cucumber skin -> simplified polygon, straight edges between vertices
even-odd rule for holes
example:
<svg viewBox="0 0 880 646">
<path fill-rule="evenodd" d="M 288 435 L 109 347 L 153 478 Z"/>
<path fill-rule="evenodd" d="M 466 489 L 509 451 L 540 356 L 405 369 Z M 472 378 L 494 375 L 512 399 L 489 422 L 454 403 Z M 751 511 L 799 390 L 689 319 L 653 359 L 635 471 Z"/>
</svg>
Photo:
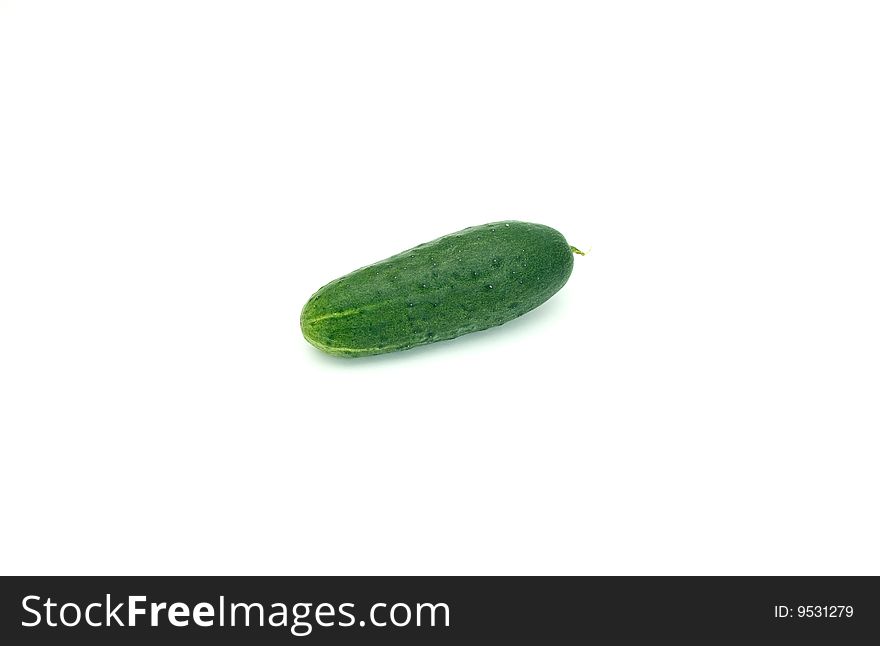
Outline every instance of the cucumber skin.
<svg viewBox="0 0 880 646">
<path fill-rule="evenodd" d="M 329 283 L 313 294 L 303 308 L 300 319 L 302 332 L 307 341 L 322 351 L 338 356 L 355 357 L 386 353 L 444 340 L 503 324 L 541 305 L 567 282 L 573 267 L 573 251 L 561 233 L 544 225 L 515 221 L 503 221 L 469 228 L 434 240 L 350 273 Z"/>
</svg>

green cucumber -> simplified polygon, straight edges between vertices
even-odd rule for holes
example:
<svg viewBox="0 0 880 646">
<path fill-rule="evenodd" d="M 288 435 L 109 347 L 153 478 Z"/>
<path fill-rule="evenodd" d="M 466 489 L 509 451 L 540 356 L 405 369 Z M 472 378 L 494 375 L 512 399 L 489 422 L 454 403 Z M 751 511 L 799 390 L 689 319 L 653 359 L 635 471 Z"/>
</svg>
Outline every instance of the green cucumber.
<svg viewBox="0 0 880 646">
<path fill-rule="evenodd" d="M 566 284 L 572 270 L 574 253 L 583 253 L 569 245 L 559 232 L 544 225 L 514 221 L 504 221 L 465 229 L 424 244 L 348 274 L 327 284 L 312 295 L 302 310 L 300 321 L 302 332 L 307 341 L 322 351 L 335 355 L 353 357 L 381 354 L 448 339 L 503 324 L 541 305 Z"/>
</svg>

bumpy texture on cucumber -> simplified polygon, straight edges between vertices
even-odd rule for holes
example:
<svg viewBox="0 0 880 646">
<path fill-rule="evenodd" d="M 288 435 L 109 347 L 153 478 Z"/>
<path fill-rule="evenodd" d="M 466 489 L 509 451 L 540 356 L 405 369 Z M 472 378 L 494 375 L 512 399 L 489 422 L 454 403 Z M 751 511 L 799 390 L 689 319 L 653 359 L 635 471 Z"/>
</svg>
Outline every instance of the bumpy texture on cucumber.
<svg viewBox="0 0 880 646">
<path fill-rule="evenodd" d="M 315 347 L 334 355 L 357 357 L 408 349 L 420 345 L 449 339 L 505 323 L 541 305 L 565 284 L 572 271 L 574 250 L 559 232 L 544 225 L 514 221 L 505 221 L 469 228 L 421 245 L 348 274 L 322 287 L 310 298 L 302 310 L 300 322 L 303 335 Z"/>
</svg>

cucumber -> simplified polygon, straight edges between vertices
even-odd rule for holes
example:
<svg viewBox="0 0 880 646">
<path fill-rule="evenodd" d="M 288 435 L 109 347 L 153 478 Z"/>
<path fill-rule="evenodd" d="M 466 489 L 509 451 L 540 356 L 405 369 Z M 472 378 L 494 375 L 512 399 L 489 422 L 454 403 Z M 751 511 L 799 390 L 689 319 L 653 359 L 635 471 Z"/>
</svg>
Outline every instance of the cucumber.
<svg viewBox="0 0 880 646">
<path fill-rule="evenodd" d="M 583 253 L 569 245 L 559 232 L 544 225 L 515 221 L 503 221 L 469 228 L 437 239 L 350 273 L 327 284 L 312 295 L 302 310 L 300 324 L 305 339 L 320 350 L 334 355 L 356 357 L 397 351 L 452 338 L 503 324 L 541 305 L 565 284 L 572 271 L 574 253 Z"/>
</svg>

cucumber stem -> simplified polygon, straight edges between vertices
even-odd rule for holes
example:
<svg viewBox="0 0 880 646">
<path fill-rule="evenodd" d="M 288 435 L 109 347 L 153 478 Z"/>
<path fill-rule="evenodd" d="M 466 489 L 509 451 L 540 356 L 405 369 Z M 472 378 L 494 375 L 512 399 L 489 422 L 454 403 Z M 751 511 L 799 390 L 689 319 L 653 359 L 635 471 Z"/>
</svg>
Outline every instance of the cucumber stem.
<svg viewBox="0 0 880 646">
<path fill-rule="evenodd" d="M 584 252 L 577 248 L 573 246 L 570 246 L 570 250 L 571 249 L 573 253 L 584 256 L 591 252 L 592 247 L 591 247 L 585 252 Z"/>
</svg>

